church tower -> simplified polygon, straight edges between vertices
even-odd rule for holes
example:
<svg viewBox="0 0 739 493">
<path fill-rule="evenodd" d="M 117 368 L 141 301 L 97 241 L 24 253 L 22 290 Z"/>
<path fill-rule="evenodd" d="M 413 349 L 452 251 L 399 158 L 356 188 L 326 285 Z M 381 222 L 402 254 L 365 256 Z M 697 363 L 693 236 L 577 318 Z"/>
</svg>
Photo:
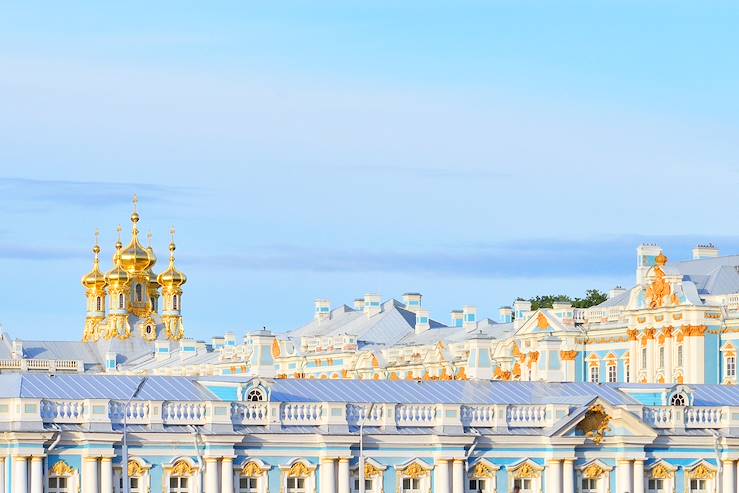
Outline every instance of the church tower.
<svg viewBox="0 0 739 493">
<path fill-rule="evenodd" d="M 127 339 L 131 334 L 131 329 L 128 320 L 128 288 L 130 278 L 128 272 L 121 266 L 121 252 L 123 247 L 120 236 L 122 228 L 119 225 L 117 229 L 119 236 L 115 246 L 116 250 L 113 257 L 113 268 L 106 275 L 106 280 L 108 287 L 109 301 L 109 315 L 106 319 L 107 325 L 107 329 L 104 335 L 105 339 L 108 340 L 115 338 Z"/>
<path fill-rule="evenodd" d="M 181 340 L 184 336 L 184 328 L 181 316 L 181 305 L 182 287 L 187 281 L 185 274 L 177 270 L 175 266 L 175 257 L 174 253 L 176 249 L 175 240 L 175 231 L 173 227 L 171 230 L 172 240 L 169 246 L 170 256 L 168 269 L 158 276 L 158 281 L 162 288 L 162 292 L 164 304 L 162 315 L 162 321 L 165 327 L 167 338 L 171 340 Z"/>
<path fill-rule="evenodd" d="M 85 342 L 97 340 L 100 336 L 100 323 L 105 319 L 106 290 L 106 279 L 99 266 L 99 254 L 101 250 L 99 246 L 99 231 L 95 231 L 95 244 L 92 250 L 94 256 L 93 267 L 91 271 L 82 278 L 82 284 L 85 288 L 85 293 L 87 301 L 85 326 L 83 338 Z"/>
</svg>

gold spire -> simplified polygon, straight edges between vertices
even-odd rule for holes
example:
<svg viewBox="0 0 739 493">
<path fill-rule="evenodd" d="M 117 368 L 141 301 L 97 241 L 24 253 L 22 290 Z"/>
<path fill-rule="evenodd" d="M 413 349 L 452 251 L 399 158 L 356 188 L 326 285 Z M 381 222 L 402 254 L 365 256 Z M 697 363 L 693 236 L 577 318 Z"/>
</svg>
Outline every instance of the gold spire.
<svg viewBox="0 0 739 493">
<path fill-rule="evenodd" d="M 139 273 L 147 270 L 152 262 L 149 252 L 140 243 L 138 237 L 139 232 L 138 227 L 138 223 L 140 218 L 137 209 L 138 197 L 134 194 L 133 201 L 133 211 L 130 218 L 132 223 L 132 236 L 130 244 L 121 252 L 120 259 L 121 266 L 130 273 Z"/>
<path fill-rule="evenodd" d="M 165 287 L 178 287 L 184 285 L 187 280 L 185 274 L 177 270 L 175 266 L 175 252 L 176 248 L 175 241 L 175 230 L 173 226 L 170 231 L 172 239 L 169 246 L 170 256 L 168 269 L 160 274 L 158 277 L 158 283 Z"/>
<path fill-rule="evenodd" d="M 92 271 L 85 275 L 82 279 L 82 285 L 89 289 L 105 287 L 104 286 L 106 282 L 105 277 L 99 269 L 99 254 L 101 250 L 99 246 L 99 230 L 96 229 L 95 234 L 95 244 L 92 250 L 94 257 L 93 267 Z"/>
</svg>

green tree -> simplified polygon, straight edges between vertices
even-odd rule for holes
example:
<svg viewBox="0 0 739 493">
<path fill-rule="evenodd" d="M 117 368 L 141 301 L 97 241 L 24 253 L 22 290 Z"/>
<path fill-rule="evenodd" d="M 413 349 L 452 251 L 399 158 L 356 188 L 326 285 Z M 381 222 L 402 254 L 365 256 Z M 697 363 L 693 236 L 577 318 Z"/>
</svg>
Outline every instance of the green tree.
<svg viewBox="0 0 739 493">
<path fill-rule="evenodd" d="M 575 297 L 574 299 L 569 296 L 561 294 L 557 295 L 540 295 L 530 299 L 532 311 L 542 308 L 552 308 L 554 302 L 568 302 L 572 303 L 573 307 L 580 308 L 586 308 L 600 304 L 607 299 L 607 294 L 596 289 L 587 289 L 584 298 Z M 523 298 L 518 298 L 518 300 L 523 300 Z"/>
</svg>

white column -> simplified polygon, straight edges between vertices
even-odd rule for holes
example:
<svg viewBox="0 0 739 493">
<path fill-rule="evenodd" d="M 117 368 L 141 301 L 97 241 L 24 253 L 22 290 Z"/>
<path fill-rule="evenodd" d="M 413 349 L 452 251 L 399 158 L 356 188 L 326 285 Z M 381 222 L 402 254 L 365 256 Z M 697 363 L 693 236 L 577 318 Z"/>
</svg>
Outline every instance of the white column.
<svg viewBox="0 0 739 493">
<path fill-rule="evenodd" d="M 205 483 L 206 481 L 205 493 L 219 493 L 218 461 L 218 458 L 214 457 L 206 457 L 205 460 L 206 464 L 205 469 Z"/>
<path fill-rule="evenodd" d="M 460 459 L 454 459 L 452 465 L 452 493 L 464 493 L 465 477 L 465 473 L 464 460 Z"/>
<path fill-rule="evenodd" d="M 221 489 L 222 493 L 234 493 L 234 482 L 233 457 L 223 457 L 221 467 Z"/>
<path fill-rule="evenodd" d="M 655 350 L 656 346 L 655 341 L 653 335 L 648 336 L 647 345 L 647 364 L 646 366 L 647 374 L 646 378 L 648 383 L 654 383 L 656 380 L 655 376 L 656 374 L 655 368 L 656 368 L 655 360 L 656 358 Z"/>
<path fill-rule="evenodd" d="M 644 493 L 644 460 L 635 460 L 633 468 L 633 476 L 634 480 L 633 493 Z"/>
<path fill-rule="evenodd" d="M 734 460 L 723 460 L 722 469 L 722 484 L 721 493 L 734 493 L 734 486 L 735 481 L 734 476 Z"/>
<path fill-rule="evenodd" d="M 320 473 L 320 493 L 336 493 L 335 474 L 334 459 L 330 458 L 321 458 Z"/>
<path fill-rule="evenodd" d="M 436 472 L 436 488 L 434 488 L 435 493 L 449 493 L 449 467 L 448 460 L 444 459 L 437 459 L 435 468 Z"/>
<path fill-rule="evenodd" d="M 0 493 L 5 493 L 5 476 L 6 476 L 5 472 L 6 462 L 5 457 L 0 457 Z"/>
<path fill-rule="evenodd" d="M 44 493 L 44 473 L 43 468 L 44 458 L 40 456 L 33 456 L 31 459 L 31 464 L 30 468 L 31 472 L 30 481 L 30 489 L 31 493 Z"/>
<path fill-rule="evenodd" d="M 664 345 L 665 351 L 665 365 L 664 369 L 665 379 L 665 383 L 669 384 L 673 382 L 673 360 L 672 356 L 673 352 L 673 337 L 671 336 L 669 337 L 665 337 L 665 341 Z"/>
<path fill-rule="evenodd" d="M 338 493 L 350 493 L 350 458 L 340 458 L 338 466 L 338 487 L 337 489 Z"/>
<path fill-rule="evenodd" d="M 547 493 L 562 493 L 561 475 L 560 460 L 549 460 L 547 463 L 546 474 L 547 472 L 547 483 L 545 486 Z"/>
<path fill-rule="evenodd" d="M 629 460 L 619 459 L 617 462 L 617 488 L 617 493 L 631 493 L 632 486 L 631 475 L 631 461 Z"/>
<path fill-rule="evenodd" d="M 101 457 L 100 482 L 100 489 L 101 493 L 112 492 L 113 490 L 113 476 L 112 461 L 112 457 Z"/>
<path fill-rule="evenodd" d="M 565 459 L 563 463 L 562 484 L 563 485 L 562 490 L 564 493 L 575 492 L 574 483 L 574 459 Z"/>
<path fill-rule="evenodd" d="M 630 382 L 638 382 L 638 373 L 640 353 L 639 341 L 637 339 L 635 334 L 630 341 L 629 367 L 630 378 Z"/>
<path fill-rule="evenodd" d="M 17 456 L 13 458 L 13 485 L 11 489 L 13 493 L 28 493 L 27 468 L 27 457 Z"/>
<path fill-rule="evenodd" d="M 82 493 L 98 493 L 98 461 L 97 457 L 84 457 L 82 465 Z"/>
</svg>

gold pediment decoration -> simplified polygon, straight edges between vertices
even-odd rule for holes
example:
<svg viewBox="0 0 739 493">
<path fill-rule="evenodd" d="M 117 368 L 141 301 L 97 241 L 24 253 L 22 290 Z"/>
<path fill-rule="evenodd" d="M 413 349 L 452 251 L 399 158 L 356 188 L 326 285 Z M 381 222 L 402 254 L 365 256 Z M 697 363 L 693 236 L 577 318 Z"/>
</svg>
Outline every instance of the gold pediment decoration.
<svg viewBox="0 0 739 493">
<path fill-rule="evenodd" d="M 246 477 L 257 477 L 262 475 L 266 471 L 263 469 L 254 461 L 250 461 L 242 467 L 241 472 L 240 470 L 240 475 Z"/>
<path fill-rule="evenodd" d="M 541 312 L 540 312 L 537 317 L 537 327 L 541 330 L 545 330 L 549 328 L 549 323 L 546 316 Z"/>
<path fill-rule="evenodd" d="M 371 478 L 378 477 L 382 476 L 383 472 L 380 468 L 379 468 L 370 463 L 365 463 L 365 472 L 364 474 L 365 478 Z"/>
<path fill-rule="evenodd" d="M 418 464 L 414 462 L 405 468 L 400 471 L 403 477 L 411 478 L 414 479 L 418 479 L 427 475 L 428 471 Z"/>
<path fill-rule="evenodd" d="M 561 359 L 565 361 L 571 361 L 576 359 L 578 354 L 578 351 L 577 351 L 571 350 L 573 351 L 561 351 L 560 354 Z"/>
<path fill-rule="evenodd" d="M 66 477 L 74 475 L 75 471 L 69 464 L 62 460 L 55 463 L 52 467 L 50 472 L 55 476 Z"/>
<path fill-rule="evenodd" d="M 529 479 L 538 478 L 540 474 L 540 471 L 533 467 L 530 463 L 526 462 L 517 468 L 513 471 L 514 478 L 519 479 Z"/>
<path fill-rule="evenodd" d="M 701 464 L 689 471 L 688 472 L 688 477 L 691 479 L 713 479 L 717 473 L 715 471 L 709 468 L 705 464 Z"/>
<path fill-rule="evenodd" d="M 653 468 L 651 472 L 651 478 L 656 479 L 671 479 L 673 476 L 673 471 L 664 464 L 659 464 Z"/>
<path fill-rule="evenodd" d="M 128 463 L 128 477 L 140 477 L 144 475 L 146 471 L 137 461 L 131 460 Z"/>
<path fill-rule="evenodd" d="M 611 418 L 607 414 L 604 407 L 600 404 L 596 404 L 586 413 L 584 418 L 578 423 L 577 428 L 582 432 L 596 444 L 601 445 L 607 431 L 610 431 L 609 423 Z"/>
<path fill-rule="evenodd" d="M 172 476 L 187 477 L 195 475 L 197 471 L 197 468 L 193 467 L 186 461 L 181 459 L 174 464 L 170 470 L 170 475 Z"/>
<path fill-rule="evenodd" d="M 663 268 L 668 259 L 662 252 L 656 259 L 656 266 L 654 267 L 655 279 L 647 288 L 646 293 L 647 302 L 650 309 L 656 309 L 671 304 L 675 305 L 680 303 L 679 297 L 672 291 L 672 287 L 665 279 L 665 274 Z"/>
<path fill-rule="evenodd" d="M 297 462 L 289 468 L 287 475 L 288 477 L 292 477 L 303 478 L 308 477 L 313 473 L 310 469 L 301 462 Z"/>
<path fill-rule="evenodd" d="M 604 475 L 606 471 L 597 463 L 593 463 L 584 468 L 582 472 L 583 477 L 587 479 L 600 479 Z"/>
<path fill-rule="evenodd" d="M 472 479 L 488 479 L 493 478 L 494 474 L 494 470 L 487 465 L 488 464 L 482 463 L 478 463 L 474 468 L 472 474 Z"/>
</svg>

